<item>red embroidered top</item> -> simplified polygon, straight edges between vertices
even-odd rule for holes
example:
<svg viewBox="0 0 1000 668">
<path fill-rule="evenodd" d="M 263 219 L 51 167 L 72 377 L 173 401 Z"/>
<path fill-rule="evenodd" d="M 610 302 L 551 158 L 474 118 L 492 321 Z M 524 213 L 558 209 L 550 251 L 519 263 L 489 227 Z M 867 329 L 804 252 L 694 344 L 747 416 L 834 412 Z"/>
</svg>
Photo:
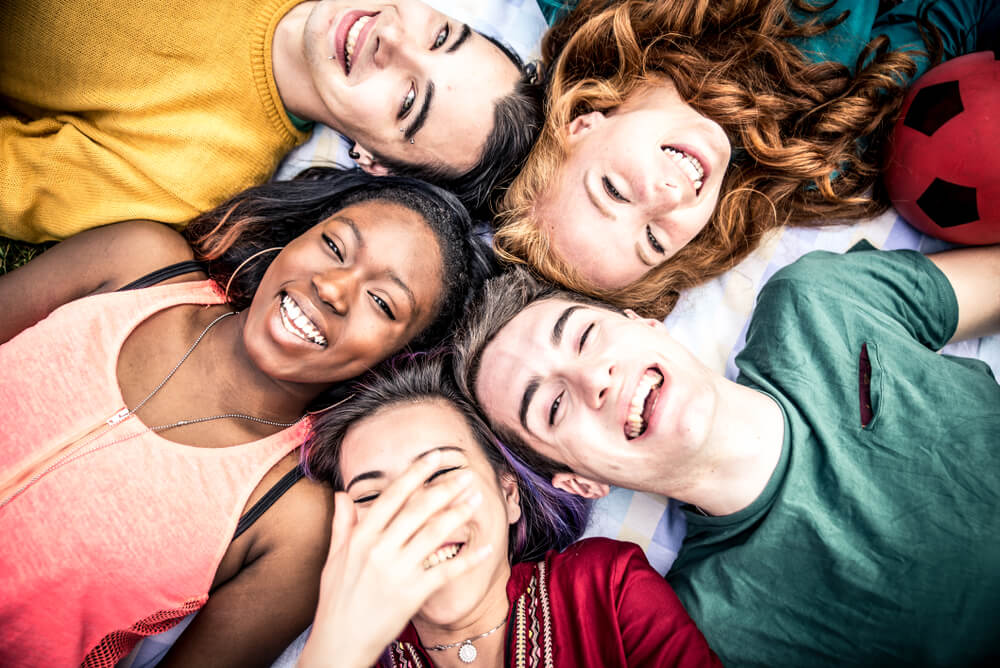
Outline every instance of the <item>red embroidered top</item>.
<svg viewBox="0 0 1000 668">
<path fill-rule="evenodd" d="M 511 609 L 508 617 L 505 665 L 516 668 L 540 667 L 553 668 L 652 666 L 722 666 L 719 660 L 680 603 L 672 588 L 650 565 L 636 544 L 595 537 L 576 543 L 561 553 L 550 551 L 543 562 L 515 564 L 506 589 Z M 379 667 L 425 668 L 434 666 L 411 624 L 390 646 Z"/>
</svg>

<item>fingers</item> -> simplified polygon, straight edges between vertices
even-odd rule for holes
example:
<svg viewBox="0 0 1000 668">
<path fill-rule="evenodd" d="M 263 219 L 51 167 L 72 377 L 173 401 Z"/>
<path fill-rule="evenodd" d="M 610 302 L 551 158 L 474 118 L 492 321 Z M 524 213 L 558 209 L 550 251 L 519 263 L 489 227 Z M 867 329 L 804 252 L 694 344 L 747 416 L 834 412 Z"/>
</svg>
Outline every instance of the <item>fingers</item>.
<svg viewBox="0 0 1000 668">
<path fill-rule="evenodd" d="M 424 590 L 418 593 L 426 599 L 443 586 L 470 571 L 481 563 L 493 553 L 494 546 L 488 544 L 474 549 L 463 549 L 456 557 L 425 570 L 424 575 L 416 579 L 415 587 Z"/>
<path fill-rule="evenodd" d="M 448 506 L 427 519 L 420 531 L 415 531 L 402 549 L 401 556 L 408 562 L 413 561 L 420 564 L 450 538 L 460 527 L 464 526 L 483 503 L 481 490 L 467 489 Z M 400 521 L 408 521 L 401 516 Z"/>
<path fill-rule="evenodd" d="M 465 494 L 476 477 L 469 471 L 458 471 L 426 487 L 414 492 L 385 529 L 383 545 L 402 549 L 424 526 L 430 519 L 456 501 L 461 495 Z M 443 540 L 447 535 L 439 537 Z"/>
<path fill-rule="evenodd" d="M 345 492 L 337 492 L 334 496 L 334 512 L 332 522 L 330 555 L 342 546 L 346 545 L 350 537 L 353 528 L 357 522 L 356 511 L 354 504 Z"/>
<path fill-rule="evenodd" d="M 389 523 L 413 492 L 422 487 L 424 483 L 440 463 L 441 454 L 439 450 L 433 450 L 413 463 L 406 472 L 384 490 L 366 515 L 364 524 L 373 531 L 381 532 Z"/>
</svg>

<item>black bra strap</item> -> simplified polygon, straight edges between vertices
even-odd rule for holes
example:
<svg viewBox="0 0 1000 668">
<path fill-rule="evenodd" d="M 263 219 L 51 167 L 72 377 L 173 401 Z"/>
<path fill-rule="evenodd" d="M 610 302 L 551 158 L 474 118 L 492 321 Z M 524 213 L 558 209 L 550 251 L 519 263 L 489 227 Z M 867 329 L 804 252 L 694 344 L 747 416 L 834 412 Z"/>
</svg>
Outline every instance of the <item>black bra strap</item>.
<svg viewBox="0 0 1000 668">
<path fill-rule="evenodd" d="M 296 466 L 286 474 L 259 499 L 239 520 L 233 537 L 233 541 L 247 530 L 274 503 L 289 489 L 306 475 L 300 465 Z"/>
<path fill-rule="evenodd" d="M 183 274 L 195 272 L 206 272 L 205 268 L 203 264 L 192 260 L 188 260 L 172 264 L 149 273 L 141 277 L 118 289 L 118 291 L 125 291 L 149 287 Z"/>
</svg>

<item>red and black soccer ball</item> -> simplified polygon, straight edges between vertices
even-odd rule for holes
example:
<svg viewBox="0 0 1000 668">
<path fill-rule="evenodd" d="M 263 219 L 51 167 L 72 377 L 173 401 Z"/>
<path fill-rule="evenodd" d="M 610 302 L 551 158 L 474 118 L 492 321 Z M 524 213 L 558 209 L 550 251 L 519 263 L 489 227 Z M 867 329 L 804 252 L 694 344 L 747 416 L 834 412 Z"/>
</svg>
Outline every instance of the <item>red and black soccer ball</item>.
<svg viewBox="0 0 1000 668">
<path fill-rule="evenodd" d="M 953 243 L 981 245 L 1000 242 L 1000 61 L 994 52 L 983 51 L 956 58 L 932 69 L 914 83 L 907 95 L 901 115 L 893 131 L 888 166 L 884 179 L 891 199 L 899 214 L 915 227 L 927 234 Z"/>
</svg>

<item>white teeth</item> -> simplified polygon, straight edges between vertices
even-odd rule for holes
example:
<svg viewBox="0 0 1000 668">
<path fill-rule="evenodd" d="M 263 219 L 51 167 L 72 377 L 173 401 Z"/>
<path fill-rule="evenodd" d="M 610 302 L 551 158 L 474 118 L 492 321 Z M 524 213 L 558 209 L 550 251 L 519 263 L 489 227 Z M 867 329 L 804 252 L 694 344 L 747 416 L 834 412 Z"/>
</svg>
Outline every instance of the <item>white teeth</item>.
<svg viewBox="0 0 1000 668">
<path fill-rule="evenodd" d="M 462 548 L 462 544 L 451 544 L 440 548 L 422 561 L 425 570 L 433 567 L 456 556 Z"/>
<path fill-rule="evenodd" d="M 659 372 L 653 369 L 647 369 L 638 384 L 634 395 L 631 400 L 630 407 L 625 426 L 625 436 L 630 439 L 635 438 L 643 432 L 644 424 L 642 413 L 647 397 L 652 390 L 662 384 L 663 378 Z"/>
<path fill-rule="evenodd" d="M 699 160 L 695 157 L 685 152 L 674 149 L 666 145 L 662 150 L 675 161 L 687 178 L 692 181 L 696 192 L 702 188 L 705 171 Z"/>
<path fill-rule="evenodd" d="M 353 51 L 358 37 L 363 27 L 373 18 L 370 16 L 362 16 L 356 20 L 348 32 L 345 47 L 345 62 L 348 69 L 350 68 Z"/>
<path fill-rule="evenodd" d="M 282 296 L 280 307 L 281 320 L 287 330 L 303 339 L 321 346 L 327 346 L 327 341 L 314 324 L 302 311 L 296 302 L 287 294 Z"/>
</svg>

